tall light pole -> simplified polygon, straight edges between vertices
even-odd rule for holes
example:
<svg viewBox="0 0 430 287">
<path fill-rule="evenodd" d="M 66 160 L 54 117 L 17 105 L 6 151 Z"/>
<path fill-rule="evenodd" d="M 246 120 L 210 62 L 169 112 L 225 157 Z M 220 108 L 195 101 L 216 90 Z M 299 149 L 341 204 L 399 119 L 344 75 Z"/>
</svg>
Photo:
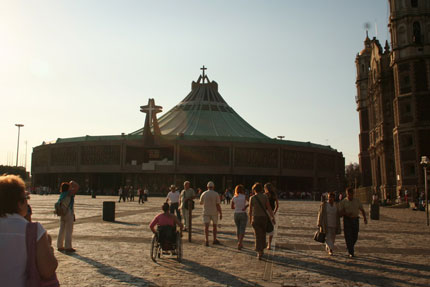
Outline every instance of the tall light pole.
<svg viewBox="0 0 430 287">
<path fill-rule="evenodd" d="M 430 162 L 429 157 L 425 156 L 422 156 L 421 159 L 421 165 L 423 166 L 424 170 L 424 177 L 425 195 L 426 212 L 427 222 L 428 227 L 429 225 L 429 215 L 428 198 L 428 194 L 427 175 L 427 167 L 429 166 Z"/>
<path fill-rule="evenodd" d="M 18 134 L 17 149 L 16 164 L 16 166 L 18 166 L 18 162 L 19 150 L 19 144 L 20 132 L 20 128 L 24 126 L 23 124 L 16 124 L 14 125 L 18 127 Z"/>
</svg>

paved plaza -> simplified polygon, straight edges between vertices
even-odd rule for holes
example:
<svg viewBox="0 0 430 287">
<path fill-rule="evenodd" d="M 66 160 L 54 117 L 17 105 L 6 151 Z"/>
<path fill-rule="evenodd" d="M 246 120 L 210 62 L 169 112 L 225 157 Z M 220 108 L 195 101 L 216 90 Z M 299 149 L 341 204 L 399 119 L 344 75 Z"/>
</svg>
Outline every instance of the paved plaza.
<svg viewBox="0 0 430 287">
<path fill-rule="evenodd" d="M 343 235 L 338 235 L 333 256 L 327 256 L 323 245 L 312 240 L 315 231 L 319 203 L 308 201 L 281 201 L 277 219 L 277 227 L 273 250 L 266 252 L 264 260 L 259 261 L 253 249 L 253 229 L 248 225 L 243 250 L 237 250 L 233 213 L 229 206 L 222 204 L 223 214 L 219 235 L 220 245 L 205 247 L 201 215 L 202 209 L 197 203 L 193 215 L 193 227 L 192 242 L 188 242 L 188 232 L 183 235 L 183 259 L 180 264 L 174 257 L 164 256 L 154 264 L 149 254 L 152 233 L 148 226 L 149 222 L 161 209 L 163 198 L 150 198 L 143 206 L 135 202 L 116 203 L 116 223 L 102 221 L 102 201 L 117 201 L 117 197 L 99 196 L 94 200 L 89 196 L 77 196 L 75 206 L 77 219 L 74 226 L 73 245 L 77 252 L 69 255 L 54 251 L 59 263 L 57 274 L 62 286 L 424 286 L 430 286 L 430 229 L 426 224 L 425 212 L 402 209 L 382 208 L 379 222 L 370 220 L 367 226 L 360 220 L 360 231 L 355 258 L 348 259 Z M 59 225 L 58 219 L 53 213 L 53 206 L 59 195 L 40 196 L 32 195 L 30 202 L 33 209 L 33 219 L 42 223 L 52 236 L 55 248 Z"/>
</svg>

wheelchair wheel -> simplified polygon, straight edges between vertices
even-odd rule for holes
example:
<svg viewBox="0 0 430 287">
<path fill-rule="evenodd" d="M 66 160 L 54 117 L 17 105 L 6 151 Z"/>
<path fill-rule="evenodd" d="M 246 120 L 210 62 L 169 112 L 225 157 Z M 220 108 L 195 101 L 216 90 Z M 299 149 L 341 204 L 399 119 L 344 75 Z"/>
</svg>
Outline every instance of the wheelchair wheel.
<svg viewBox="0 0 430 287">
<path fill-rule="evenodd" d="M 182 239 L 178 231 L 176 238 L 176 253 L 178 262 L 181 262 L 182 260 Z"/>
<path fill-rule="evenodd" d="M 155 234 L 152 236 L 151 245 L 150 254 L 151 258 L 155 263 L 156 261 L 157 255 L 159 259 L 160 258 L 158 242 L 157 237 Z"/>
</svg>

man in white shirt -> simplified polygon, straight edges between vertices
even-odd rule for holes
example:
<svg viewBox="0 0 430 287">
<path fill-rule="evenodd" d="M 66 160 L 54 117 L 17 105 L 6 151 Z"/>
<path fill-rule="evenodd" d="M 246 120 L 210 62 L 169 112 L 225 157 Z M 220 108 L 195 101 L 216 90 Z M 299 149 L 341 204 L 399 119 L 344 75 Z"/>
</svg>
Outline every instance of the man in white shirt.
<svg viewBox="0 0 430 287">
<path fill-rule="evenodd" d="M 220 220 L 222 219 L 222 213 L 220 203 L 220 197 L 218 193 L 214 189 L 214 183 L 210 180 L 207 185 L 208 190 L 203 193 L 200 199 L 200 204 L 203 205 L 203 219 L 205 226 L 205 245 L 209 247 L 209 242 L 208 240 L 209 234 L 209 230 L 210 220 L 213 224 L 213 244 L 220 244 L 216 237 L 217 235 L 217 230 L 218 214 L 219 212 Z"/>
<path fill-rule="evenodd" d="M 166 202 L 169 202 L 170 200 L 170 213 L 173 214 L 174 214 L 176 210 L 176 215 L 179 221 L 181 222 L 181 216 L 179 210 L 179 198 L 180 194 L 175 185 L 171 185 L 170 187 L 170 191 L 167 196 L 166 198 Z"/>
</svg>

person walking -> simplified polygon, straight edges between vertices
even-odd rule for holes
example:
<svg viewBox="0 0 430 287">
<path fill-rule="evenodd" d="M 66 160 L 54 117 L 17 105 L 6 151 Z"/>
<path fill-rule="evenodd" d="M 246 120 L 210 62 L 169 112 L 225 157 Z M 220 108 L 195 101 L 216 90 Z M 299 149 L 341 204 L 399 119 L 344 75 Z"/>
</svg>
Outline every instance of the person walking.
<svg viewBox="0 0 430 287">
<path fill-rule="evenodd" d="M 361 202 L 356 198 L 354 198 L 354 190 L 351 188 L 347 188 L 347 197 L 340 202 L 339 207 L 339 212 L 340 216 L 343 216 L 344 228 L 344 235 L 349 255 L 350 258 L 355 257 L 354 248 L 358 238 L 359 226 L 359 211 L 361 211 L 364 219 L 364 223 L 367 224 L 367 220 L 366 215 Z"/>
<path fill-rule="evenodd" d="M 76 193 L 79 189 L 79 185 L 75 181 L 71 181 L 68 183 L 62 183 L 61 188 L 61 193 L 58 202 L 60 202 L 64 200 L 69 202 L 68 204 L 67 213 L 63 216 L 60 217 L 60 227 L 58 236 L 57 241 L 57 245 L 58 251 L 74 252 L 76 251 L 72 246 L 72 239 L 73 227 L 75 219 L 74 208 L 74 201 Z"/>
<path fill-rule="evenodd" d="M 28 211 L 28 201 L 29 197 L 25 190 L 25 183 L 18 175 L 2 175 L 0 178 L 0 270 L 1 286 L 27 286 L 37 283 L 31 280 L 34 279 L 33 273 L 27 269 L 30 258 L 35 259 L 30 266 L 36 264 L 37 274 L 41 279 L 46 280 L 53 278 L 54 275 L 56 283 L 58 283 L 55 274 L 58 264 L 51 245 L 51 238 L 43 226 L 39 223 L 30 223 L 24 218 Z M 32 230 L 36 244 L 26 244 Z M 58 284 L 51 286 L 60 286 Z"/>
<path fill-rule="evenodd" d="M 139 186 L 138 193 L 139 198 L 138 203 L 141 204 L 141 203 L 144 204 L 143 193 L 143 189 L 140 187 Z"/>
<path fill-rule="evenodd" d="M 208 190 L 203 193 L 200 199 L 200 204 L 203 205 L 203 220 L 205 227 L 204 232 L 205 230 L 205 246 L 209 246 L 209 227 L 211 220 L 213 224 L 213 244 L 220 244 L 217 238 L 217 233 L 218 213 L 220 221 L 222 218 L 222 212 L 220 204 L 220 198 L 218 193 L 214 189 L 214 183 L 210 180 L 207 185 Z"/>
<path fill-rule="evenodd" d="M 276 223 L 275 220 L 274 215 L 267 197 L 263 192 L 263 188 L 262 184 L 257 182 L 253 185 L 252 190 L 254 194 L 250 199 L 249 217 L 250 223 L 254 229 L 255 241 L 255 249 L 257 252 L 257 256 L 261 261 L 266 245 L 266 231 L 268 220 L 268 216 L 274 225 Z"/>
<path fill-rule="evenodd" d="M 189 227 L 189 219 L 190 221 L 189 214 L 188 205 L 190 200 L 192 201 L 195 197 L 195 191 L 191 188 L 190 187 L 190 182 L 185 180 L 184 185 L 184 189 L 180 192 L 179 206 L 182 212 L 182 215 L 184 219 L 184 227 L 185 225 L 184 232 L 185 230 L 186 232 Z"/>
<path fill-rule="evenodd" d="M 273 213 L 275 216 L 279 208 L 279 204 L 278 197 L 276 191 L 274 187 L 271 183 L 266 183 L 264 186 L 265 194 L 267 197 L 269 201 L 269 203 L 273 211 Z M 274 228 L 272 232 L 267 233 L 269 237 L 267 248 L 269 251 L 271 248 L 271 246 L 274 234 Z"/>
<path fill-rule="evenodd" d="M 231 201 L 231 208 L 234 209 L 234 221 L 237 228 L 237 236 L 238 242 L 237 247 L 240 251 L 243 247 L 243 240 L 245 233 L 248 217 L 246 211 L 248 206 L 247 201 L 245 195 L 245 189 L 243 185 L 237 185 L 235 189 L 234 197 Z"/>
<path fill-rule="evenodd" d="M 129 193 L 130 197 L 130 201 L 131 201 L 135 202 L 134 201 L 135 194 L 134 194 L 135 192 L 133 186 L 130 186 Z"/>
<path fill-rule="evenodd" d="M 329 255 L 333 255 L 334 246 L 336 235 L 341 233 L 340 216 L 339 217 L 338 203 L 334 202 L 336 197 L 334 192 L 330 192 L 328 195 L 328 200 L 321 203 L 320 208 L 318 214 L 317 226 L 319 227 L 321 232 L 326 234 L 326 250 Z"/>
<path fill-rule="evenodd" d="M 120 202 L 123 197 L 123 190 L 121 186 L 120 187 L 118 191 L 119 198 L 118 202 Z"/>
<path fill-rule="evenodd" d="M 179 209 L 179 198 L 180 194 L 175 185 L 171 185 L 170 188 L 170 190 L 166 198 L 166 200 L 167 204 L 170 200 L 170 213 L 173 214 L 174 214 L 176 210 L 176 215 L 179 221 L 181 221 L 181 215 Z"/>
</svg>

